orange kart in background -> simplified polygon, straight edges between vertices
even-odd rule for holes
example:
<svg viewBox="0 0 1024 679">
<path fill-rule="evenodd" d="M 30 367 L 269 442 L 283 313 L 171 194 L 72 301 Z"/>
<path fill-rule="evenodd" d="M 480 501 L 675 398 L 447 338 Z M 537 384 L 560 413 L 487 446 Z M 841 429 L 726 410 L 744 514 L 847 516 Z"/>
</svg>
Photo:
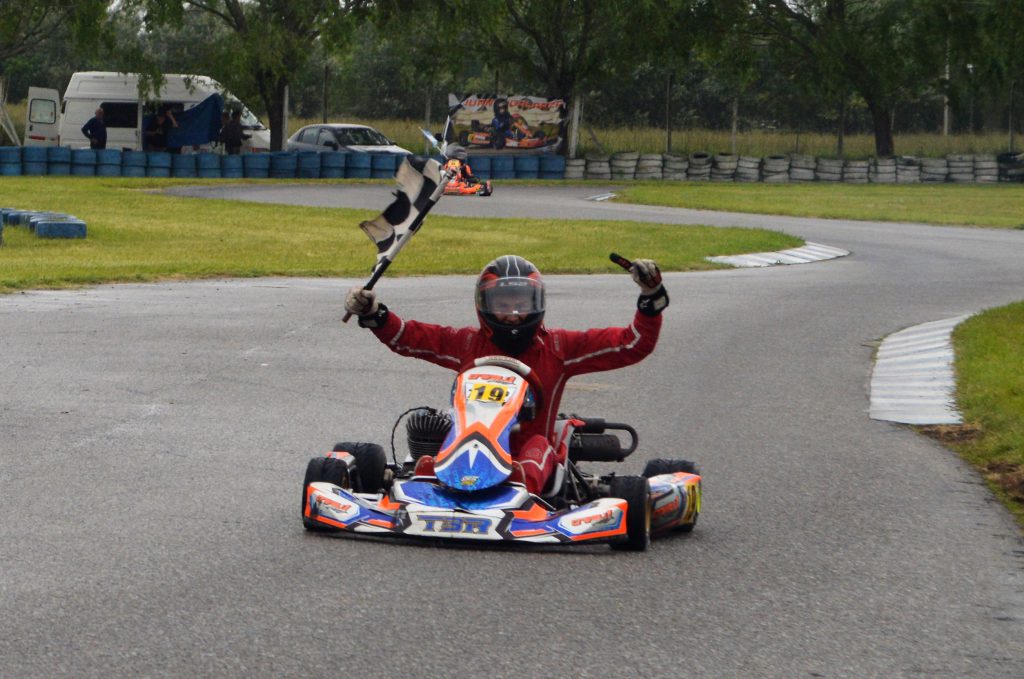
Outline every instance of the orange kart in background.
<svg viewBox="0 0 1024 679">
<path fill-rule="evenodd" d="M 492 195 L 492 186 L 490 180 L 482 181 L 474 176 L 467 162 L 452 158 L 444 166 L 444 170 L 454 170 L 455 174 L 453 178 L 444 188 L 444 195 L 477 195 L 486 197 Z"/>
</svg>

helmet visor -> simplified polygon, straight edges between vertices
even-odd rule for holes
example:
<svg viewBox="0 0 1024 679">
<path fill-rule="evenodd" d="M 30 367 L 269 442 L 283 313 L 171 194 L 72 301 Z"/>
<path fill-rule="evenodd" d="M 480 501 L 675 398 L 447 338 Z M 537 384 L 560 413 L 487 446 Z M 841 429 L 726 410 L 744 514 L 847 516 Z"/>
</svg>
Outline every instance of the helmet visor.
<svg viewBox="0 0 1024 679">
<path fill-rule="evenodd" d="M 485 282 L 479 287 L 477 298 L 478 309 L 484 313 L 506 315 L 526 316 L 544 311 L 544 287 L 541 281 L 523 277 L 510 277 Z"/>
</svg>

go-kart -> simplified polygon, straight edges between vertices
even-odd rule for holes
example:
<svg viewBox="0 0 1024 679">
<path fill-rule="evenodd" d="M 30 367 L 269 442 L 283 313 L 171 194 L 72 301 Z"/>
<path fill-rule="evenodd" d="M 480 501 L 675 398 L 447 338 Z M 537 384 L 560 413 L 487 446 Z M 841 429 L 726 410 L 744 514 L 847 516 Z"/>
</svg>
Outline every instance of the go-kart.
<svg viewBox="0 0 1024 679">
<path fill-rule="evenodd" d="M 568 452 L 543 495 L 530 494 L 521 480 L 517 480 L 509 445 L 510 434 L 519 421 L 533 418 L 539 410 L 538 393 L 529 367 L 514 358 L 497 356 L 481 358 L 456 377 L 452 392 L 450 414 L 427 408 L 411 409 L 398 418 L 392 431 L 392 463 L 387 462 L 382 446 L 370 443 L 339 442 L 331 453 L 309 460 L 302 488 L 302 522 L 309 531 L 452 540 L 548 544 L 608 543 L 614 548 L 641 552 L 647 548 L 652 534 L 693 531 L 701 510 L 701 477 L 692 461 L 651 459 L 641 476 L 588 474 L 581 470 L 578 463 L 621 461 L 635 451 L 639 438 L 632 427 L 595 418 L 561 416 L 556 427 L 559 447 Z M 407 422 L 409 456 L 399 465 L 393 448 L 394 434 L 403 416 L 412 413 Z M 608 431 L 624 432 L 631 440 L 624 448 L 618 436 Z M 432 456 L 433 465 L 420 463 L 423 456 Z"/>
<path fill-rule="evenodd" d="M 477 195 L 485 197 L 490 196 L 493 192 L 491 181 L 489 180 L 482 181 L 474 177 L 463 178 L 456 176 L 444 186 L 444 195 Z"/>
</svg>

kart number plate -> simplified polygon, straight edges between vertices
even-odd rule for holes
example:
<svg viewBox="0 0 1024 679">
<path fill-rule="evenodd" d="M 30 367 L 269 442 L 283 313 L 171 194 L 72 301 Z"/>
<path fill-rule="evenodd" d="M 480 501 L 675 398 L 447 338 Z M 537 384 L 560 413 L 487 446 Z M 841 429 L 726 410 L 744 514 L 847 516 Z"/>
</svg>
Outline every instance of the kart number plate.
<svg viewBox="0 0 1024 679">
<path fill-rule="evenodd" d="M 473 401 L 481 401 L 491 403 L 504 404 L 510 396 L 510 389 L 506 386 L 487 383 L 471 383 L 468 389 L 468 400 Z"/>
</svg>

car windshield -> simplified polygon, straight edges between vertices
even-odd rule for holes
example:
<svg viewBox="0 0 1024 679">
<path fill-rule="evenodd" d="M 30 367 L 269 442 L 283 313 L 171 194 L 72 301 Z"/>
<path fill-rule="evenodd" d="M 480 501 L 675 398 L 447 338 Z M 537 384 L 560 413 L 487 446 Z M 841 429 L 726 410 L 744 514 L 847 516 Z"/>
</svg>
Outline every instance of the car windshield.
<svg viewBox="0 0 1024 679">
<path fill-rule="evenodd" d="M 339 143 L 344 146 L 363 145 L 393 145 L 393 142 L 379 132 L 371 128 L 343 128 L 335 130 L 335 135 Z"/>
</svg>

